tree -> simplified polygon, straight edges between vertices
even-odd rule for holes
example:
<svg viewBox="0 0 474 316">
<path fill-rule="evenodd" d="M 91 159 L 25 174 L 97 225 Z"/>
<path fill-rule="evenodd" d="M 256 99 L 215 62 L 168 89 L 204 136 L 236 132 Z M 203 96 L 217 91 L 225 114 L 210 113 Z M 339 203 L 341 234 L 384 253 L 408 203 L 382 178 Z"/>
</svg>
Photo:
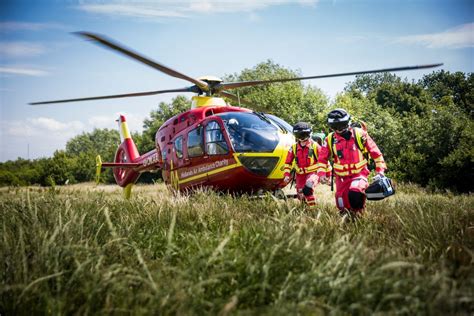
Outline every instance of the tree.
<svg viewBox="0 0 474 316">
<path fill-rule="evenodd" d="M 452 98 L 453 102 L 457 106 L 472 118 L 474 114 L 474 73 L 467 74 L 460 72 L 451 73 L 447 71 L 442 70 L 424 76 L 420 83 L 431 95 L 437 102 L 442 101 L 443 98 Z"/>
<path fill-rule="evenodd" d="M 391 175 L 400 180 L 410 181 L 434 188 L 448 188 L 463 192 L 473 192 L 473 185 L 469 179 L 473 178 L 474 146 L 474 138 L 472 134 L 473 123 L 468 101 L 467 111 L 462 100 L 468 100 L 472 92 L 472 85 L 467 82 L 472 76 L 451 75 L 444 72 L 429 74 L 418 82 L 403 81 L 394 75 L 368 75 L 360 76 L 346 87 L 345 93 L 337 98 L 336 105 L 347 108 L 350 112 L 369 123 L 369 132 L 381 148 L 387 161 Z"/>
<path fill-rule="evenodd" d="M 328 99 L 321 90 L 310 86 L 306 86 L 298 80 L 292 82 L 280 83 L 249 87 L 239 89 L 232 92 L 249 101 L 255 106 L 251 107 L 256 110 L 274 114 L 280 117 L 291 124 L 301 121 L 311 122 L 318 130 L 321 126 L 325 126 L 325 114 L 328 110 Z M 260 63 L 251 69 L 245 69 L 239 74 L 235 74 L 226 76 L 225 81 L 240 81 L 263 80 L 283 78 L 291 78 L 301 76 L 300 72 L 287 69 L 269 60 L 265 62 Z"/>
<path fill-rule="evenodd" d="M 65 154 L 69 157 L 74 157 L 79 162 L 74 172 L 74 177 L 78 182 L 91 181 L 95 179 L 96 166 L 96 156 L 100 155 L 104 161 L 114 161 L 116 149 L 120 143 L 120 137 L 118 131 L 107 129 L 94 129 L 92 132 L 84 133 L 74 137 L 67 142 Z M 112 183 L 115 181 L 111 170 L 108 169 L 103 172 L 102 179 L 103 180 L 108 183 Z"/>
</svg>

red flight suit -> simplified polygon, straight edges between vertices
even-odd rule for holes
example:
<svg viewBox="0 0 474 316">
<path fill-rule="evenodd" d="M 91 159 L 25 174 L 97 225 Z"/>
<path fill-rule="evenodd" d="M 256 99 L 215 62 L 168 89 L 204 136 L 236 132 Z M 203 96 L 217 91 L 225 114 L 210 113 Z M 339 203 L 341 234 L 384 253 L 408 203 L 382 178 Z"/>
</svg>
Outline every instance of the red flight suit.
<svg viewBox="0 0 474 316">
<path fill-rule="evenodd" d="M 356 213 L 362 212 L 365 207 L 365 191 L 368 186 L 368 176 L 370 172 L 367 167 L 367 161 L 359 147 L 356 133 L 359 133 L 360 146 L 366 150 L 375 163 L 377 173 L 383 173 L 386 168 L 385 162 L 381 152 L 375 143 L 365 130 L 361 129 L 357 129 L 350 127 L 345 135 L 346 139 L 340 134 L 335 132 L 328 135 L 325 140 L 318 158 L 317 174 L 319 178 L 325 174 L 325 168 L 331 155 L 334 161 L 333 167 L 335 175 L 336 189 L 335 199 L 336 205 L 341 211 L 346 210 Z M 331 142 L 332 150 L 328 147 Z M 333 136 L 332 140 L 328 139 Z"/>
<path fill-rule="evenodd" d="M 285 163 L 285 169 L 284 167 L 285 176 L 290 176 L 291 169 L 293 168 L 293 161 L 295 161 L 296 179 L 296 187 L 298 199 L 306 202 L 309 207 L 314 207 L 316 203 L 314 193 L 314 189 L 317 183 L 316 168 L 317 170 L 317 158 L 319 155 L 322 147 L 311 139 L 306 141 L 305 146 L 301 146 L 299 141 L 290 148 Z M 302 191 L 308 180 L 313 182 L 313 185 L 306 196 Z"/>
</svg>

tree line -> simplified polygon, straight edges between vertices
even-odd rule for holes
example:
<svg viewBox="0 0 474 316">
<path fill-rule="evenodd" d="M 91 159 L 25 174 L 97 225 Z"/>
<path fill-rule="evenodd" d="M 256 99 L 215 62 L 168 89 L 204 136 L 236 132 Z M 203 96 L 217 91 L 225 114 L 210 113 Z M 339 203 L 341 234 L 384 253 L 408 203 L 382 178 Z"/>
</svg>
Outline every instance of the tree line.
<svg viewBox="0 0 474 316">
<path fill-rule="evenodd" d="M 275 114 L 291 124 L 301 121 L 311 122 L 314 131 L 329 132 L 326 122 L 326 115 L 331 109 L 342 107 L 349 111 L 355 120 L 361 120 L 367 123 L 369 132 L 383 152 L 389 168 L 388 175 L 399 181 L 415 183 L 434 190 L 451 190 L 457 192 L 472 192 L 474 173 L 474 90 L 474 74 L 458 72 L 452 73 L 441 70 L 426 75 L 418 81 L 410 81 L 389 73 L 357 76 L 354 81 L 348 83 L 343 91 L 331 100 L 319 89 L 299 81 L 239 89 L 239 96 L 253 104 L 255 110 Z M 99 153 L 105 161 L 113 161 L 115 151 L 119 143 L 118 131 L 106 129 L 95 129 L 94 131 L 75 136 L 67 142 L 65 149 L 56 151 L 52 157 L 33 160 L 20 159 L 0 163 L 0 185 L 28 185 L 37 184 L 45 186 L 90 181 L 95 179 L 95 158 Z M 140 153 L 144 153 L 153 149 L 156 131 L 167 119 L 190 108 L 191 100 L 184 96 L 178 96 L 169 103 L 161 102 L 143 122 L 143 132 L 132 135 Z M 225 81 L 259 80 L 302 76 L 299 71 L 288 69 L 269 60 L 239 73 L 226 76 Z M 160 174 L 143 174 L 139 181 L 146 182 L 160 181 Z M 102 182 L 115 183 L 110 169 L 103 173 Z"/>
</svg>

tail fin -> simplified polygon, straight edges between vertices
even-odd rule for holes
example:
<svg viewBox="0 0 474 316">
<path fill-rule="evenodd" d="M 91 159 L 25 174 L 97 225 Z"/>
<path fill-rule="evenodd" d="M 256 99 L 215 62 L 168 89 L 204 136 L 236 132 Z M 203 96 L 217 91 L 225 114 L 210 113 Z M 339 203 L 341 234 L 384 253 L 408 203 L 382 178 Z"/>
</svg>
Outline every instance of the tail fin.
<svg viewBox="0 0 474 316">
<path fill-rule="evenodd" d="M 140 156 L 136 146 L 131 136 L 126 119 L 124 115 L 120 115 L 117 121 L 119 126 L 119 130 L 121 143 L 116 152 L 115 157 L 115 163 L 124 165 L 118 165 L 118 168 L 114 168 L 113 173 L 117 184 L 124 188 L 124 194 L 126 198 L 130 198 L 131 188 L 132 186 L 140 176 L 139 172 L 132 169 L 141 165 L 135 162 Z"/>
<path fill-rule="evenodd" d="M 117 149 L 114 162 L 102 162 L 102 161 L 99 155 L 96 159 L 97 173 L 97 181 L 98 181 L 102 167 L 106 167 L 113 168 L 113 173 L 117 184 L 124 188 L 124 196 L 129 199 L 132 187 L 139 177 L 142 172 L 153 171 L 163 168 L 163 161 L 161 157 L 161 152 L 158 146 L 154 149 L 147 153 L 140 155 L 129 131 L 125 116 L 120 115 L 118 120 L 121 143 Z"/>
<path fill-rule="evenodd" d="M 114 162 L 112 163 L 109 162 L 103 163 L 100 156 L 96 156 L 96 182 L 99 183 L 101 170 L 103 166 L 113 168 L 113 172 L 116 183 L 124 189 L 124 196 L 128 199 L 131 194 L 131 189 L 133 185 L 137 180 L 141 174 L 136 169 L 143 165 L 137 161 L 140 157 L 136 146 L 132 138 L 124 115 L 120 115 L 117 121 L 119 126 L 119 130 L 121 143 L 117 149 Z"/>
</svg>

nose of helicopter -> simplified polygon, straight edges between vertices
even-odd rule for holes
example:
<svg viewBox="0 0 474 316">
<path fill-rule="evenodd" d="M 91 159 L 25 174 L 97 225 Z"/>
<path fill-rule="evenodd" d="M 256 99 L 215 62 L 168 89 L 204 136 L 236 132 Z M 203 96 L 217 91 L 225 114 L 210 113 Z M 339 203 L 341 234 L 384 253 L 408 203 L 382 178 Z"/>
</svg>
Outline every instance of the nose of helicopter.
<svg viewBox="0 0 474 316">
<path fill-rule="evenodd" d="M 243 166 L 249 171 L 254 174 L 261 176 L 266 177 L 270 175 L 277 165 L 280 159 L 279 157 L 271 156 L 262 157 L 258 156 L 245 156 L 243 155 L 238 158 Z"/>
</svg>

